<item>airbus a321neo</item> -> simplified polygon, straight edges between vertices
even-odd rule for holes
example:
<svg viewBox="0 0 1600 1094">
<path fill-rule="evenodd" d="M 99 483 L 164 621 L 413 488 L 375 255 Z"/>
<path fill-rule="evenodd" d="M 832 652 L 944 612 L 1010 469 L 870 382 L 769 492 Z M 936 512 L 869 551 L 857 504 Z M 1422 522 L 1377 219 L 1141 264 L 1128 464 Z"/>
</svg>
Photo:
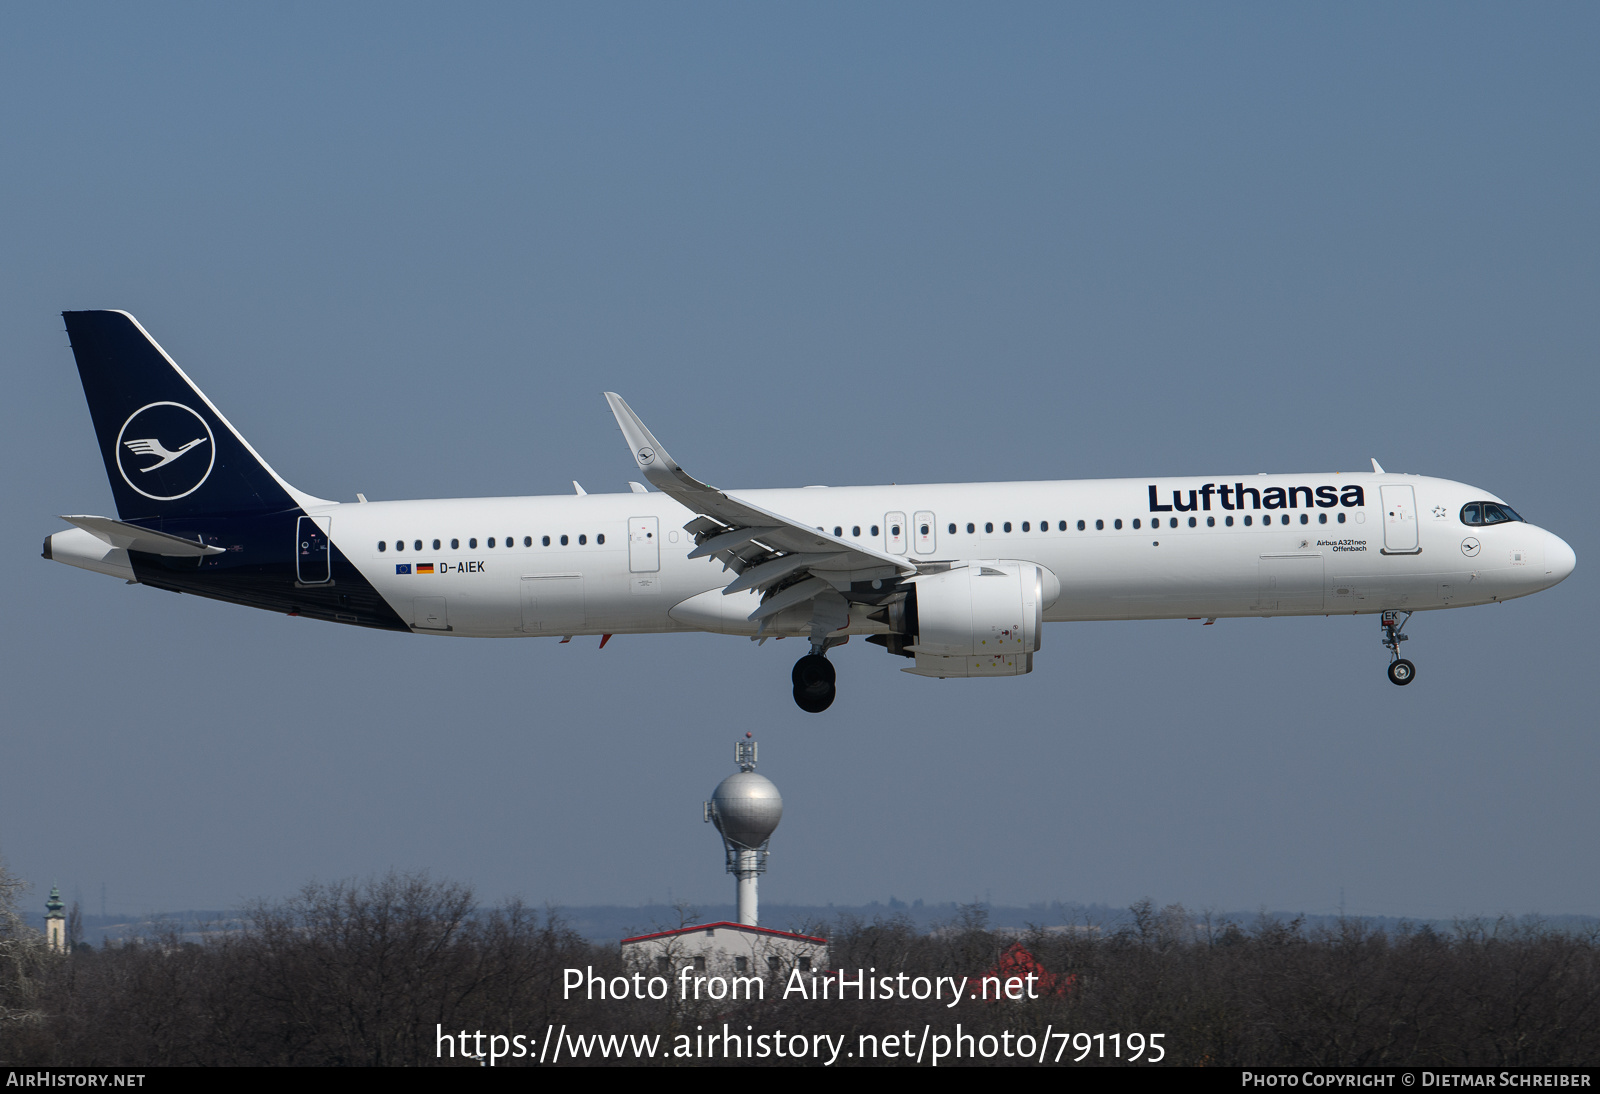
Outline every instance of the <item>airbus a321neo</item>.
<svg viewBox="0 0 1600 1094">
<path fill-rule="evenodd" d="M 133 582 L 331 622 L 440 636 L 532 637 L 707 631 L 753 638 L 805 637 L 810 649 L 792 669 L 794 699 L 808 712 L 824 711 L 836 696 L 829 650 L 857 635 L 910 662 L 902 671 L 935 678 L 1005 677 L 1031 672 L 1046 622 L 1376 613 L 1394 684 L 1411 684 L 1416 667 L 1398 654 L 1412 612 L 1508 600 L 1551 587 L 1573 572 L 1574 550 L 1483 489 L 1444 479 L 1372 472 L 912 485 L 723 491 L 689 476 L 616 393 L 606 396 L 642 478 L 629 493 L 342 503 L 307 495 L 278 476 L 129 313 L 82 310 L 64 316 L 116 504 L 118 517 L 65 516 L 74 527 L 47 537 L 44 557 Z"/>
</svg>

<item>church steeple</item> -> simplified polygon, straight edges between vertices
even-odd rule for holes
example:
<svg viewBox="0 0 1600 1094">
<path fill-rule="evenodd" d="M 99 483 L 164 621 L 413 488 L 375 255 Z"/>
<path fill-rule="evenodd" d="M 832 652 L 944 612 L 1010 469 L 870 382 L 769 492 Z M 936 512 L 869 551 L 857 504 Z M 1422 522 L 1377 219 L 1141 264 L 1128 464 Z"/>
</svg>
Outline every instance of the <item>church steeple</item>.
<svg viewBox="0 0 1600 1094">
<path fill-rule="evenodd" d="M 53 885 L 47 903 L 46 928 L 48 948 L 56 952 L 65 952 L 67 947 L 65 935 L 65 918 L 63 914 L 64 905 L 61 900 L 58 886 Z"/>
</svg>

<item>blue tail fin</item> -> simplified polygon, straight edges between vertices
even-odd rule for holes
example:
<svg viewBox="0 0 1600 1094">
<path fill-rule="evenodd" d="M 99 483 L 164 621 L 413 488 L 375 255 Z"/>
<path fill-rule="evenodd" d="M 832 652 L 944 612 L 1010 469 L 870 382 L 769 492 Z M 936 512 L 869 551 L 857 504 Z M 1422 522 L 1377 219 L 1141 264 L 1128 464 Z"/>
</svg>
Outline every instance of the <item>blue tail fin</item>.
<svg viewBox="0 0 1600 1094">
<path fill-rule="evenodd" d="M 278 477 L 130 314 L 108 310 L 63 313 L 120 518 L 125 520 L 218 514 L 276 512 L 294 508 L 299 500 L 290 486 Z"/>
</svg>

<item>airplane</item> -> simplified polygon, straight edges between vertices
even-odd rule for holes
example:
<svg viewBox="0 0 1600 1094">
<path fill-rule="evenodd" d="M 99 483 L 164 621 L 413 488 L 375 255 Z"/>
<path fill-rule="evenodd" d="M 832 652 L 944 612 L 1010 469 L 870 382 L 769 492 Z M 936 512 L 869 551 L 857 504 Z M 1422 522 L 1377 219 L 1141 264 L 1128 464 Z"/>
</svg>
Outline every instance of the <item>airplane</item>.
<svg viewBox="0 0 1600 1094">
<path fill-rule="evenodd" d="M 837 692 L 830 650 L 857 635 L 910 662 L 901 671 L 940 679 L 1020 676 L 1032 671 L 1046 622 L 1377 614 L 1391 682 L 1409 686 L 1417 669 L 1399 650 L 1413 612 L 1506 601 L 1555 586 L 1576 567 L 1573 548 L 1479 487 L 1437 478 L 1385 472 L 1374 458 L 1371 472 L 722 490 L 689 476 L 619 395 L 604 394 L 642 479 L 623 493 L 525 497 L 336 502 L 302 492 L 275 473 L 130 313 L 101 309 L 63 313 L 116 505 L 117 518 L 76 514 L 45 540 L 42 557 L 141 584 L 324 621 L 433 636 L 516 637 L 636 634 L 705 631 L 764 640 L 800 636 L 809 644 L 791 672 L 795 703 L 811 714 L 829 709 Z"/>
</svg>

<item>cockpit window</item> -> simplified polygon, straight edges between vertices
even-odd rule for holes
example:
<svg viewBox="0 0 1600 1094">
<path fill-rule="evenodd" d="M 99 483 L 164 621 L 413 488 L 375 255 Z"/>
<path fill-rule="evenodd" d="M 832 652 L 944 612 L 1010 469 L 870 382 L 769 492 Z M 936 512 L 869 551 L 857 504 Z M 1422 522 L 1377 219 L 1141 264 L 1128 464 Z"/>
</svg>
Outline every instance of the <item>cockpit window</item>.
<svg viewBox="0 0 1600 1094">
<path fill-rule="evenodd" d="M 1470 525 L 1486 525 L 1523 520 L 1520 516 L 1507 505 L 1483 501 L 1470 503 L 1464 506 L 1461 512 L 1462 523 Z"/>
</svg>

